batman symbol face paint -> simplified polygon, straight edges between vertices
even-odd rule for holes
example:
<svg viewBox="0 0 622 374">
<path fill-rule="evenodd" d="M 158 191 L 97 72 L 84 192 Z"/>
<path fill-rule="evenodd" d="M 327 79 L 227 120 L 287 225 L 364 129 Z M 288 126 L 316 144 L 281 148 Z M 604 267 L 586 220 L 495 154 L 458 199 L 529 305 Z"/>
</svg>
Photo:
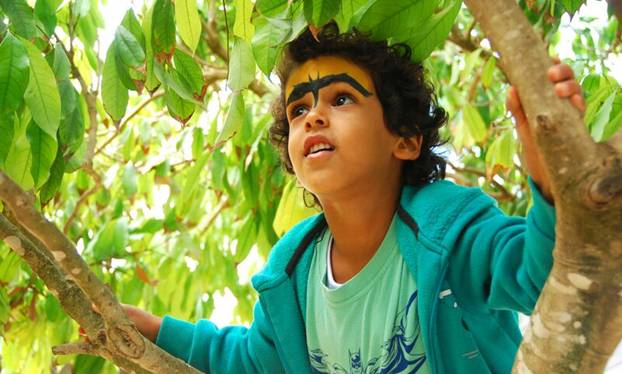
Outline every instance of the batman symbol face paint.
<svg viewBox="0 0 622 374">
<path fill-rule="evenodd" d="M 310 75 L 307 82 L 299 83 L 293 86 L 292 90 L 286 101 L 286 105 L 289 105 L 297 100 L 298 100 L 308 93 L 311 92 L 314 98 L 314 106 L 317 105 L 319 93 L 319 90 L 331 84 L 339 82 L 343 82 L 348 84 L 358 91 L 364 96 L 367 97 L 373 95 L 366 88 L 353 77 L 346 73 L 334 74 L 326 75 L 321 78 L 317 72 L 317 78 L 313 79 Z"/>
<path fill-rule="evenodd" d="M 335 56 L 323 56 L 309 60 L 293 71 L 286 83 L 285 88 L 286 106 L 303 97 L 308 93 L 312 93 L 314 98 L 314 105 L 316 105 L 318 100 L 319 91 L 323 88 L 335 83 L 343 82 L 350 85 L 365 97 L 372 96 L 374 89 L 374 85 L 370 75 L 357 65 L 343 58 Z"/>
</svg>

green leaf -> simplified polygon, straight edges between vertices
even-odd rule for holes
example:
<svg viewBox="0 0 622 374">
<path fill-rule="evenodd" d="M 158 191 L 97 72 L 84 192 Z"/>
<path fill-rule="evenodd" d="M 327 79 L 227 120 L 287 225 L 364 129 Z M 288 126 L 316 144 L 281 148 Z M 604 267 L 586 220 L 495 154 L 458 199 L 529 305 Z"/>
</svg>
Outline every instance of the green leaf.
<svg viewBox="0 0 622 374">
<path fill-rule="evenodd" d="M 169 61 L 174 52 L 176 43 L 175 22 L 175 16 L 172 0 L 156 0 L 153 8 L 151 38 L 153 48 L 155 56 L 158 61 Z"/>
<path fill-rule="evenodd" d="M 174 59 L 175 69 L 181 78 L 193 92 L 197 99 L 202 98 L 203 92 L 203 87 L 205 83 L 202 69 L 193 57 L 180 50 L 176 50 L 174 54 Z"/>
<path fill-rule="evenodd" d="M 244 116 L 245 108 L 244 103 L 243 96 L 241 92 L 236 92 L 232 95 L 231 102 L 223 129 L 220 133 L 217 139 L 217 142 L 227 139 L 232 136 L 238 131 L 242 124 L 244 120 Z"/>
<path fill-rule="evenodd" d="M 5 114 L 0 117 L 0 134 L 3 134 L 0 137 L 0 169 L 4 169 L 4 162 L 10 149 L 12 142 L 14 134 L 14 120 L 12 114 Z"/>
<path fill-rule="evenodd" d="M 358 23 L 353 25 L 364 32 L 371 32 L 374 39 L 386 39 L 390 38 L 397 42 L 402 42 L 406 40 L 419 30 L 426 27 L 430 21 L 429 20 L 439 2 L 438 0 L 375 0 L 368 6 L 361 8 L 362 14 Z M 355 18 L 359 18 L 358 14 Z"/>
<path fill-rule="evenodd" d="M 195 104 L 186 100 L 180 97 L 170 86 L 166 88 L 165 95 L 165 99 L 168 110 L 170 115 L 181 123 L 184 124 L 190 119 L 195 110 Z"/>
<path fill-rule="evenodd" d="M 277 14 L 281 12 L 287 8 L 287 0 L 257 0 L 255 4 L 256 9 L 262 16 L 269 17 Z"/>
<path fill-rule="evenodd" d="M 291 24 L 286 20 L 276 18 L 272 19 L 264 17 L 259 17 L 255 20 L 256 24 L 256 31 L 253 37 L 252 44 L 252 50 L 255 61 L 264 74 L 269 75 L 271 74 L 281 50 L 283 49 L 284 42 L 291 32 Z"/>
<path fill-rule="evenodd" d="M 54 322 L 58 321 L 59 317 L 62 315 L 61 310 L 61 305 L 59 301 L 51 294 L 47 294 L 45 297 L 45 307 L 46 319 L 49 321 Z"/>
<path fill-rule="evenodd" d="M 193 159 L 198 159 L 200 156 L 204 151 L 205 135 L 204 137 L 203 130 L 199 127 L 194 127 L 192 133 L 193 137 L 192 148 L 192 155 Z"/>
<path fill-rule="evenodd" d="M 56 15 L 56 11 L 54 5 L 50 0 L 37 0 L 34 9 L 34 14 L 41 22 L 44 28 L 44 30 L 47 36 L 52 36 L 56 27 L 57 22 Z"/>
<path fill-rule="evenodd" d="M 158 231 L 162 230 L 164 222 L 163 220 L 159 219 L 149 219 L 143 223 L 139 228 L 131 230 L 132 235 L 133 234 L 148 234 L 146 233 L 152 234 L 157 232 Z"/>
<path fill-rule="evenodd" d="M 14 120 L 14 134 L 12 143 L 5 160 L 5 171 L 8 176 L 24 190 L 30 190 L 34 185 L 34 181 L 30 171 L 32 163 L 32 155 L 29 141 L 28 140 L 26 132 L 28 122 L 17 119 Z"/>
<path fill-rule="evenodd" d="M 27 135 L 30 143 L 32 156 L 31 172 L 33 179 L 35 188 L 38 189 L 47 181 L 50 175 L 50 170 L 56 156 L 58 146 L 57 141 L 46 133 L 32 120 L 27 131 Z"/>
<path fill-rule="evenodd" d="M 445 5 L 443 9 L 436 12 L 426 21 L 423 27 L 415 29 L 412 37 L 405 41 L 412 49 L 413 54 L 412 57 L 414 61 L 422 61 L 430 55 L 434 49 L 444 42 L 448 35 L 460 10 L 462 2 L 461 0 L 448 0 L 449 4 Z"/>
<path fill-rule="evenodd" d="M 252 247 L 256 243 L 257 233 L 257 229 L 256 218 L 253 214 L 248 214 L 244 220 L 240 222 L 239 229 L 239 233 L 237 237 L 237 243 L 233 259 L 234 263 L 239 263 L 243 261 L 248 255 Z"/>
<path fill-rule="evenodd" d="M 277 235 L 281 236 L 299 222 L 304 219 L 318 213 L 317 211 L 304 205 L 303 194 L 303 188 L 296 186 L 296 181 L 292 178 L 284 187 L 274 219 L 273 224 L 273 228 Z"/>
<path fill-rule="evenodd" d="M 465 125 L 465 129 L 468 134 L 474 143 L 478 143 L 485 139 L 487 132 L 486 126 L 478 110 L 469 103 L 466 103 L 463 108 L 463 120 Z"/>
<path fill-rule="evenodd" d="M 47 204 L 54 196 L 58 191 L 61 185 L 65 170 L 65 163 L 61 148 L 59 148 L 51 168 L 50 173 L 50 177 L 40 190 L 40 200 L 42 205 Z"/>
<path fill-rule="evenodd" d="M 70 78 L 69 76 L 71 68 L 71 66 L 67 56 L 62 47 L 58 42 L 54 47 L 52 68 L 58 82 L 59 81 L 66 80 Z"/>
<path fill-rule="evenodd" d="M 26 48 L 9 32 L 0 45 L 0 112 L 16 111 L 19 107 L 29 80 L 29 62 Z"/>
<path fill-rule="evenodd" d="M 486 156 L 486 166 L 493 170 L 498 165 L 505 168 L 509 168 L 513 167 L 513 157 L 516 153 L 516 143 L 514 139 L 512 130 L 505 130 L 502 134 L 495 139 L 488 149 Z"/>
<path fill-rule="evenodd" d="M 145 35 L 145 43 L 146 65 L 146 71 L 145 88 L 151 93 L 155 92 L 155 90 L 159 87 L 160 83 L 157 79 L 154 72 L 154 54 L 152 40 L 152 30 L 151 32 L 152 25 L 152 21 L 153 7 L 151 7 L 144 13 L 143 24 L 143 31 Z"/>
<path fill-rule="evenodd" d="M 122 26 L 119 26 L 116 31 L 115 36 L 115 40 L 113 44 L 116 49 L 115 53 L 119 56 L 121 60 L 126 66 L 135 68 L 141 66 L 145 63 L 145 55 L 142 46 L 132 33 Z"/>
<path fill-rule="evenodd" d="M 141 26 L 132 8 L 130 8 L 126 13 L 121 23 L 122 26 L 130 32 L 131 32 L 134 37 L 140 44 L 143 50 L 145 49 L 146 40 Z"/>
<path fill-rule="evenodd" d="M 176 0 L 175 7 L 175 18 L 179 33 L 184 43 L 194 52 L 196 49 L 200 40 L 202 28 L 197 6 L 196 0 Z"/>
<path fill-rule="evenodd" d="M 91 8 L 91 1 L 89 0 L 75 0 L 72 11 L 76 16 L 80 17 L 84 17 L 88 15 Z"/>
<path fill-rule="evenodd" d="M 244 39 L 236 39 L 232 50 L 229 71 L 229 86 L 232 91 L 237 91 L 247 87 L 253 81 L 255 74 L 255 63 L 250 45 Z"/>
<path fill-rule="evenodd" d="M 490 57 L 486 62 L 483 68 L 481 80 L 482 84 L 485 88 L 489 88 L 491 85 L 493 76 L 496 66 L 496 58 L 494 57 Z"/>
<path fill-rule="evenodd" d="M 128 228 L 127 219 L 123 218 L 119 218 L 108 222 L 96 235 L 88 245 L 85 251 L 88 253 L 92 253 L 95 261 L 100 261 L 115 257 L 122 256 L 128 243 L 128 239 L 129 233 Z"/>
<path fill-rule="evenodd" d="M 345 32 L 349 30 L 351 20 L 356 12 L 364 6 L 367 2 L 367 0 L 342 0 L 340 9 L 335 17 L 335 21 L 336 21 L 339 28 L 340 32 Z"/>
<path fill-rule="evenodd" d="M 21 261 L 19 256 L 13 251 L 9 251 L 0 262 L 0 281 L 5 283 L 9 283 L 15 278 L 18 273 L 20 267 L 19 265 Z"/>
<path fill-rule="evenodd" d="M 56 134 L 60 123 L 61 109 L 60 97 L 54 73 L 42 55 L 40 50 L 31 43 L 24 40 L 23 42 L 27 50 L 30 61 L 30 76 L 28 85 L 24 96 L 26 103 L 30 110 L 34 120 L 41 129 L 54 139 L 56 139 Z"/>
<path fill-rule="evenodd" d="M 4 12 L 8 17 L 14 31 L 18 35 L 28 39 L 34 39 L 37 35 L 37 31 L 36 24 L 32 9 L 25 0 L 0 0 L 0 6 Z"/>
<path fill-rule="evenodd" d="M 243 39 L 249 43 L 251 42 L 254 32 L 254 27 L 251 22 L 251 18 L 253 7 L 253 3 L 249 0 L 234 0 L 235 10 L 235 20 L 233 30 L 233 34 L 238 37 Z"/>
<path fill-rule="evenodd" d="M 104 367 L 105 361 L 103 358 L 95 356 L 81 355 L 77 355 L 75 360 L 74 367 L 74 373 L 78 374 L 101 373 Z"/>
<path fill-rule="evenodd" d="M 190 102 L 194 102 L 196 104 L 201 105 L 202 103 L 196 99 L 191 89 L 185 80 L 181 78 L 180 74 L 172 67 L 168 67 L 169 72 L 163 67 L 159 64 L 157 62 L 154 66 L 154 71 L 156 76 L 160 82 L 162 82 L 166 89 L 171 88 L 182 98 Z"/>
<path fill-rule="evenodd" d="M 105 110 L 115 122 L 119 122 L 125 114 L 129 98 L 127 88 L 125 87 L 120 79 L 117 68 L 115 48 L 114 47 L 110 47 L 104 64 L 102 78 L 102 93 L 103 105 Z"/>
<path fill-rule="evenodd" d="M 125 88 L 131 90 L 138 91 L 139 89 L 135 81 L 132 76 L 132 72 L 135 71 L 134 69 L 124 63 L 122 59 L 120 54 L 117 49 L 117 42 L 116 38 L 110 46 L 110 48 L 115 48 L 115 56 L 116 72 L 119 79 Z"/>
<path fill-rule="evenodd" d="M 585 0 L 559 0 L 564 8 L 566 12 L 573 14 L 577 11 L 578 11 L 581 6 L 585 3 Z"/>
<path fill-rule="evenodd" d="M 596 115 L 595 119 L 590 128 L 590 132 L 595 141 L 602 141 L 603 139 L 606 126 L 609 122 L 611 113 L 613 107 L 613 103 L 617 95 L 617 89 L 614 89 L 604 102 Z"/>
<path fill-rule="evenodd" d="M 61 148 L 65 150 L 65 155 L 72 154 L 75 152 L 83 140 L 85 127 L 85 105 L 84 100 L 69 81 L 60 81 L 59 88 L 61 92 L 62 112 L 61 122 L 58 133 L 58 140 Z"/>
<path fill-rule="evenodd" d="M 125 167 L 123 173 L 121 181 L 124 194 L 129 197 L 133 196 L 137 191 L 137 173 L 136 169 L 132 163 L 128 163 Z"/>
<path fill-rule="evenodd" d="M 339 10 L 340 2 L 335 0 L 304 0 L 304 11 L 305 17 L 309 24 L 319 27 L 323 26 L 335 16 Z"/>
<path fill-rule="evenodd" d="M 609 122 L 605 127 L 602 138 L 605 142 L 607 140 L 622 128 L 622 111 L 619 111 Z"/>
</svg>

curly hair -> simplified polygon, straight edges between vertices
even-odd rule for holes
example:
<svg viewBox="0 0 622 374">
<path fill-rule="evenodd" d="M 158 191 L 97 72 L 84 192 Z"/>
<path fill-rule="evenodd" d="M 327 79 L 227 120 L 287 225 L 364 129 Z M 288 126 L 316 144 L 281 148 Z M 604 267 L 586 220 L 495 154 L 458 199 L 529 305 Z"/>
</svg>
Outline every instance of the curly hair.
<svg viewBox="0 0 622 374">
<path fill-rule="evenodd" d="M 293 175 L 293 168 L 288 152 L 289 124 L 287 119 L 284 93 L 287 80 L 293 70 L 308 60 L 321 56 L 329 55 L 342 57 L 354 63 L 370 73 L 382 108 L 386 127 L 392 133 L 402 137 L 423 136 L 420 156 L 415 160 L 404 161 L 402 168 L 402 184 L 419 185 L 445 178 L 446 160 L 435 152 L 435 148 L 445 143 L 438 131 L 447 122 L 447 115 L 444 109 L 438 106 L 432 85 L 426 81 L 422 64 L 411 62 L 411 48 L 404 44 L 388 45 L 386 41 L 373 41 L 356 30 L 340 35 L 334 22 L 324 27 L 315 38 L 308 29 L 286 46 L 276 71 L 281 83 L 281 93 L 272 106 L 274 121 L 270 129 L 270 140 L 279 151 L 285 169 Z"/>
</svg>

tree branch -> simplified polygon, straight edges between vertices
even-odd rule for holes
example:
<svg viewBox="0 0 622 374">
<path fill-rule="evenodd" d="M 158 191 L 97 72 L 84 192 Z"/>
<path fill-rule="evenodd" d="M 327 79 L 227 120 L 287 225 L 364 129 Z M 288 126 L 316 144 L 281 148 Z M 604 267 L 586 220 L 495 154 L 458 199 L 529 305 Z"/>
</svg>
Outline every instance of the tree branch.
<svg viewBox="0 0 622 374">
<path fill-rule="evenodd" d="M 115 357 L 132 362 L 147 370 L 156 373 L 198 373 L 198 371 L 166 353 L 142 336 L 127 316 L 110 289 L 94 276 L 73 245 L 57 228 L 35 209 L 32 198 L 23 191 L 4 173 L 0 171 L 0 198 L 11 211 L 20 224 L 46 246 L 64 273 L 73 279 L 75 283 L 85 294 L 74 292 L 81 299 L 76 303 L 86 315 L 93 315 L 94 311 L 86 312 L 92 301 L 101 313 L 105 330 L 103 335 L 95 330 L 93 324 L 88 324 L 91 331 L 87 330 L 92 343 L 99 344 Z M 19 254 L 27 254 L 26 248 L 35 246 L 23 243 L 30 243 L 25 236 L 19 234 L 15 228 L 4 234 L 3 239 Z M 7 220 L 3 220 L 3 226 L 11 230 Z M 44 259 L 53 264 L 47 256 L 38 256 L 39 259 Z M 75 316 L 78 323 L 84 319 L 80 316 Z"/>
<path fill-rule="evenodd" d="M 589 135 L 579 112 L 569 101 L 558 98 L 547 76 L 547 71 L 551 61 L 544 44 L 527 20 L 515 0 L 465 0 L 466 4 L 501 57 L 503 68 L 511 83 L 516 86 L 541 158 L 551 180 L 557 215 L 556 234 L 553 267 L 536 305 L 515 362 L 514 372 L 603 372 L 608 359 L 622 339 L 622 304 L 619 299 L 622 294 L 622 240 L 620 236 L 622 229 L 622 153 L 619 148 L 620 137 L 608 143 L 595 143 Z"/>
</svg>

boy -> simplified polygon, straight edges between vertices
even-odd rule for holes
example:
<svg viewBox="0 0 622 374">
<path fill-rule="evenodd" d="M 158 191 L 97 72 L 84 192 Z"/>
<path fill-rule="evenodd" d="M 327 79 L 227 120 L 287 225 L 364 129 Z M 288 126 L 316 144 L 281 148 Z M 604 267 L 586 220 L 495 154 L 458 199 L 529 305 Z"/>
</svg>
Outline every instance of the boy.
<svg viewBox="0 0 622 374">
<path fill-rule="evenodd" d="M 551 268 L 555 218 L 548 180 L 538 159 L 516 92 L 510 89 L 508 105 L 516 117 L 519 134 L 524 145 L 535 203 L 526 219 L 506 216 L 478 189 L 460 187 L 444 180 L 445 161 L 433 151 L 441 142 L 438 130 L 446 121 L 446 113 L 436 105 L 432 88 L 425 82 L 422 66 L 410 62 L 408 48 L 370 41 L 356 33 L 341 35 L 330 25 L 315 39 L 308 30 L 287 46 L 279 71 L 283 91 L 275 106 L 271 138 L 281 152 L 284 165 L 314 197 L 324 213 L 299 223 L 276 244 L 264 269 L 252 279 L 259 294 L 251 327 L 217 327 L 207 320 L 192 324 L 166 316 L 164 320 L 129 306 L 126 310 L 141 332 L 164 349 L 201 370 L 217 373 L 309 373 L 459 373 L 509 372 L 521 338 L 514 311 L 530 314 Z M 557 65 L 548 73 L 560 97 L 568 97 L 580 110 L 584 107 L 579 87 L 567 65 Z"/>
</svg>

